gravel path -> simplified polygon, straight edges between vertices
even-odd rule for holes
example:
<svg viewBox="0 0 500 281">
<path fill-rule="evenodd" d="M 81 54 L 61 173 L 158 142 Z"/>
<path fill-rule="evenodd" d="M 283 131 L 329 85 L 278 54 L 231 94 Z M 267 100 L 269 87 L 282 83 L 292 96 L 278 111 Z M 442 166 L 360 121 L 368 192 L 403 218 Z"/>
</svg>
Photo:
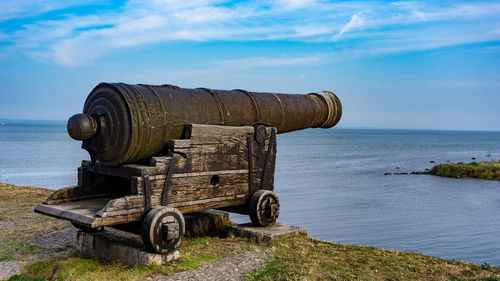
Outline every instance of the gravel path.
<svg viewBox="0 0 500 281">
<path fill-rule="evenodd" d="M 10 277 L 13 275 L 18 274 L 21 270 L 21 269 L 24 264 L 24 262 L 20 261 L 7 261 L 3 262 L 0 262 L 0 280 L 2 280 Z"/>
<path fill-rule="evenodd" d="M 77 234 L 77 228 L 67 228 L 65 229 L 49 233 L 33 239 L 28 241 L 33 244 L 38 245 L 44 248 L 57 248 L 64 247 L 68 245 L 76 246 Z"/>
<path fill-rule="evenodd" d="M 49 233 L 33 239 L 27 242 L 38 245 L 44 248 L 57 248 L 64 247 L 68 245 L 76 245 L 76 228 L 69 228 Z M 6 279 L 20 272 L 23 265 L 27 262 L 21 261 L 5 261 L 0 263 L 0 280 Z"/>
<path fill-rule="evenodd" d="M 241 254 L 206 264 L 195 270 L 186 271 L 175 274 L 171 276 L 161 276 L 153 278 L 149 278 L 146 280 L 153 281 L 190 280 L 188 281 L 201 280 L 244 280 L 246 275 L 249 271 L 262 265 L 267 261 L 268 255 L 266 252 L 258 251 L 248 251 Z"/>
</svg>

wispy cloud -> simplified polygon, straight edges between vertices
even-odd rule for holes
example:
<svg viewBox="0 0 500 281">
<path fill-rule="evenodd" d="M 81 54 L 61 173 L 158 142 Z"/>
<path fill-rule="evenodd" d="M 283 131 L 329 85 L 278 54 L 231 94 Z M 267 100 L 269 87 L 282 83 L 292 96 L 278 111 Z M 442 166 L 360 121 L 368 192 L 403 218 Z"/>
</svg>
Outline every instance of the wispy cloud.
<svg viewBox="0 0 500 281">
<path fill-rule="evenodd" d="M 29 17 L 38 15 L 56 10 L 62 9 L 73 6 L 78 5 L 90 4 L 94 1 L 78 0 L 48 0 L 44 1 L 34 0 L 2 0 L 0 3 L 0 22 L 12 19 Z"/>
<path fill-rule="evenodd" d="M 35 59 L 53 61 L 64 66 L 76 66 L 91 62 L 115 50 L 161 42 L 181 40 L 198 41 L 243 41 L 288 40 L 331 44 L 332 48 L 341 48 L 347 44 L 353 53 L 377 53 L 406 51 L 447 46 L 458 44 L 483 42 L 500 40 L 500 4 L 495 1 L 466 3 L 456 2 L 443 3 L 405 1 L 388 3 L 376 2 L 342 2 L 283 0 L 272 2 L 239 2 L 233 3 L 221 0 L 156 0 L 145 3 L 138 0 L 131 0 L 120 6 L 94 14 L 59 14 L 55 12 L 53 17 L 29 20 L 18 26 L 0 27 L 0 41 Z M 0 21 L 29 17 L 82 4 L 80 0 L 64 1 L 59 0 L 39 1 L 17 1 L 7 0 L 0 5 Z M 276 59 L 275 64 L 282 59 Z"/>
<path fill-rule="evenodd" d="M 336 41 L 346 32 L 355 28 L 359 28 L 363 26 L 364 21 L 362 17 L 361 18 L 362 12 L 358 12 L 352 16 L 349 22 L 345 25 L 342 28 L 338 33 L 331 37 L 332 40 Z"/>
</svg>

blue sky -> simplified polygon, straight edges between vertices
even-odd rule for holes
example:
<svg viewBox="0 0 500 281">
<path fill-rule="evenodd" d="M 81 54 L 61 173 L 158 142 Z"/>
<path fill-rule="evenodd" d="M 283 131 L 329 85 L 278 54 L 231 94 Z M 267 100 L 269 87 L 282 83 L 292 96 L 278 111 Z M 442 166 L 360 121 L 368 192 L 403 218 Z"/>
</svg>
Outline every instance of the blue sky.
<svg viewBox="0 0 500 281">
<path fill-rule="evenodd" d="M 251 2 L 196 0 L 192 1 L 158 0 L 151 1 L 1 0 L 0 8 L 0 118 L 65 120 L 73 114 L 81 111 L 87 94 L 100 82 L 172 84 L 187 88 L 200 87 L 293 93 L 306 93 L 323 90 L 335 92 L 344 104 L 344 114 L 339 126 L 348 127 L 489 130 L 500 130 L 500 1 L 352 1 L 288 0 Z"/>
</svg>

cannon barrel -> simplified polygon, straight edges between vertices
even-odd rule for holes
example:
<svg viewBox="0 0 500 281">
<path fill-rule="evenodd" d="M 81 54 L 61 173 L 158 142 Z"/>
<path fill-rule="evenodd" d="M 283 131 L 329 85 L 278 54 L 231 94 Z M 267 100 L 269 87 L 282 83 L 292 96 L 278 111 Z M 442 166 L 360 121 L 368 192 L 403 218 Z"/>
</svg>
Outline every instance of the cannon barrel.
<svg viewBox="0 0 500 281">
<path fill-rule="evenodd" d="M 103 163 L 113 165 L 135 162 L 145 158 L 164 153 L 169 140 L 182 138 L 185 125 L 191 123 L 214 125 L 238 126 L 256 123 L 263 123 L 277 128 L 278 134 L 308 128 L 330 128 L 339 122 L 342 113 L 341 104 L 336 95 L 326 91 L 304 95 L 251 92 L 243 90 L 213 90 L 204 88 L 186 89 L 171 85 L 156 86 L 139 84 L 133 85 L 118 83 L 101 83 L 93 89 L 87 98 L 82 113 L 72 116 L 68 121 L 67 127 L 69 135 L 76 140 L 83 140 L 82 148 L 88 151 L 93 161 L 98 160 Z"/>
</svg>

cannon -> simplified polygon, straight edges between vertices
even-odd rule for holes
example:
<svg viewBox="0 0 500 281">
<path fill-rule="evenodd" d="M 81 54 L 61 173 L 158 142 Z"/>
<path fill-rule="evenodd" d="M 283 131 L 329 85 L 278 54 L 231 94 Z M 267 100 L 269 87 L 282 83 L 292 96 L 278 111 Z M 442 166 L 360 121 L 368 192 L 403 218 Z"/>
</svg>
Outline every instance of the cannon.
<svg viewBox="0 0 500 281">
<path fill-rule="evenodd" d="M 86 99 L 82 113 L 76 114 L 68 120 L 67 129 L 71 137 L 82 142 L 82 148 L 88 151 L 91 161 L 84 160 L 78 170 L 78 182 L 76 186 L 60 189 L 35 208 L 35 212 L 71 221 L 77 227 L 86 231 L 92 231 L 107 226 L 129 231 L 140 234 L 147 248 L 159 253 L 167 253 L 179 245 L 185 230 L 184 215 L 209 209 L 217 209 L 248 214 L 253 224 L 259 226 L 269 226 L 276 222 L 280 209 L 278 196 L 273 192 L 277 134 L 308 128 L 331 128 L 339 122 L 342 112 L 341 103 L 335 94 L 325 91 L 305 95 L 250 92 L 243 90 L 214 90 L 205 88 L 185 89 L 170 85 L 132 85 L 120 83 L 101 83 L 93 89 Z"/>
</svg>

